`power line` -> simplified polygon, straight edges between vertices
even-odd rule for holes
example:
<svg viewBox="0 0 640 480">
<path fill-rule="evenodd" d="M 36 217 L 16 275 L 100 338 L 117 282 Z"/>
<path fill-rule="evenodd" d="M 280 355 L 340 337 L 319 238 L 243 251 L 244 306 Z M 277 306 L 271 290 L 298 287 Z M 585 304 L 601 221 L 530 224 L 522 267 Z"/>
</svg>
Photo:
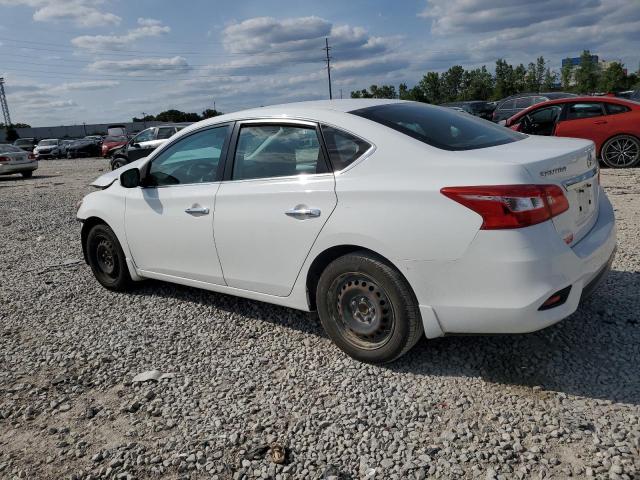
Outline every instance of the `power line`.
<svg viewBox="0 0 640 480">
<path fill-rule="evenodd" d="M 330 74 L 330 60 L 331 58 L 329 54 L 331 48 L 328 43 L 328 38 L 325 38 L 325 48 L 322 50 L 325 50 L 326 54 L 327 73 L 328 77 L 329 95 L 329 99 L 332 99 L 331 72 Z"/>
</svg>

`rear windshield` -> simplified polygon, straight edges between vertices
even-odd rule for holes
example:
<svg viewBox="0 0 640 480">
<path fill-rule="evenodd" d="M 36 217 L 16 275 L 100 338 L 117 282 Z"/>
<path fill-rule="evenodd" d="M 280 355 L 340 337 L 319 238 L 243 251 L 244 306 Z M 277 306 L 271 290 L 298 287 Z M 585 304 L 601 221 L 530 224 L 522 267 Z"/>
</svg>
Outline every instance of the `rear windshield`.
<svg viewBox="0 0 640 480">
<path fill-rule="evenodd" d="M 19 139 L 14 142 L 15 145 L 29 145 L 33 144 L 33 140 L 27 139 Z"/>
<path fill-rule="evenodd" d="M 506 128 L 467 114 L 461 114 L 450 109 L 437 107 L 420 103 L 408 102 L 375 106 L 349 112 L 386 126 L 432 146 L 446 150 L 471 150 L 506 144 L 526 138 L 526 136 Z"/>
<path fill-rule="evenodd" d="M 22 150 L 11 145 L 5 144 L 0 144 L 0 153 L 7 153 L 22 152 Z"/>
<path fill-rule="evenodd" d="M 104 142 L 125 142 L 128 140 L 126 136 L 122 135 L 124 136 L 107 136 L 104 140 Z"/>
</svg>

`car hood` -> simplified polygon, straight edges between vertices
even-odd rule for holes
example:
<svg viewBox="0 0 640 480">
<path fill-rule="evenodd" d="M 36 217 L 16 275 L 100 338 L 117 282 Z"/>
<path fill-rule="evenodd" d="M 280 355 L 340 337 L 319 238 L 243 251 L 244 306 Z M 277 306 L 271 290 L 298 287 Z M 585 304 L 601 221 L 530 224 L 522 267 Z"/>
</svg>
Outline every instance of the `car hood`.
<svg viewBox="0 0 640 480">
<path fill-rule="evenodd" d="M 139 168 L 143 164 L 147 157 L 144 157 L 125 165 L 117 169 L 104 174 L 99 177 L 90 184 L 96 187 L 105 188 L 109 186 L 116 180 L 117 180 L 124 171 L 134 168 Z"/>
</svg>

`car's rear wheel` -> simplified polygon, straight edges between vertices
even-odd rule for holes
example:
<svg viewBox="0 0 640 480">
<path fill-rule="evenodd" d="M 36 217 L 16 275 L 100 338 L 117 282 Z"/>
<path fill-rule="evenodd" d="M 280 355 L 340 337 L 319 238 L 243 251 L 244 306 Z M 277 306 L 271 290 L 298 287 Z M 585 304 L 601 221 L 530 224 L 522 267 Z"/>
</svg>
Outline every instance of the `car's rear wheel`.
<svg viewBox="0 0 640 480">
<path fill-rule="evenodd" d="M 112 229 L 106 225 L 99 224 L 92 227 L 87 236 L 85 246 L 89 263 L 94 275 L 101 285 L 111 290 L 122 291 L 129 289 L 132 283 L 128 270 L 124 253 Z"/>
<path fill-rule="evenodd" d="M 120 158 L 117 158 L 112 161 L 112 170 L 115 170 L 125 165 L 126 165 L 126 161 L 124 159 Z"/>
<path fill-rule="evenodd" d="M 23 178 L 31 178 L 33 175 L 33 171 L 22 171 L 21 174 Z"/>
<path fill-rule="evenodd" d="M 612 168 L 628 168 L 637 166 L 640 162 L 640 140 L 634 136 L 628 135 L 620 135 L 610 139 L 602 146 L 601 157 L 604 164 Z"/>
<path fill-rule="evenodd" d="M 340 257 L 328 265 L 320 276 L 316 292 L 316 301 L 321 322 L 326 332 L 336 345 L 349 355 L 358 360 L 370 363 L 384 363 L 393 361 L 404 354 L 416 344 L 423 332 L 421 318 L 415 297 L 408 283 L 398 271 L 378 257 L 365 251 L 360 251 Z"/>
</svg>

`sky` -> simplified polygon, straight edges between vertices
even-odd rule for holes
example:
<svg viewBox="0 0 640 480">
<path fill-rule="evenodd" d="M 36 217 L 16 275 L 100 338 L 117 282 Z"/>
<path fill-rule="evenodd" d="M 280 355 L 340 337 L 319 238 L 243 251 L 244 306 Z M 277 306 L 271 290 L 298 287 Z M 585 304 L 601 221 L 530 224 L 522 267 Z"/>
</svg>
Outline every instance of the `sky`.
<svg viewBox="0 0 640 480">
<path fill-rule="evenodd" d="M 130 121 L 133 116 L 173 109 L 199 112 L 212 107 L 227 112 L 268 104 L 329 98 L 324 47 L 329 38 L 334 99 L 373 84 L 415 84 L 427 70 L 443 71 L 457 64 L 469 69 L 485 64 L 492 71 L 497 58 L 526 65 L 542 54 L 557 71 L 564 56 L 578 56 L 584 48 L 606 60 L 621 60 L 631 72 L 638 69 L 640 60 L 640 0 L 277 0 L 239 0 L 234 2 L 214 0 L 0 0 L 0 74 L 4 79 L 12 121 L 41 126 Z"/>
</svg>

